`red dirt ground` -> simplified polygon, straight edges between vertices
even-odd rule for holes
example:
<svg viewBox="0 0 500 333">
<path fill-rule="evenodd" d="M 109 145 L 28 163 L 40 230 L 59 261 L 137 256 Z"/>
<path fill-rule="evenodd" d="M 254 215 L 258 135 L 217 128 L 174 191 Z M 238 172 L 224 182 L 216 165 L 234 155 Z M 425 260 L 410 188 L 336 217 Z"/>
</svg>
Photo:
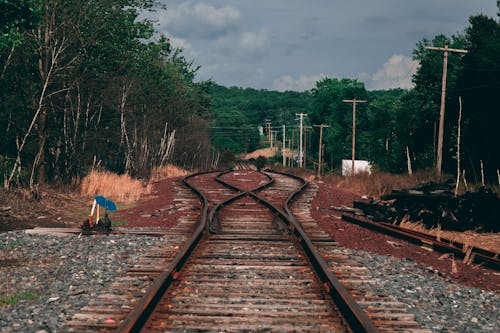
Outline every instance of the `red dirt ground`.
<svg viewBox="0 0 500 333">
<path fill-rule="evenodd" d="M 173 199 L 178 195 L 175 186 L 184 186 L 182 183 L 182 177 L 178 177 L 156 182 L 153 185 L 152 194 L 144 197 L 138 205 L 131 208 L 120 210 L 114 214 L 114 220 L 125 222 L 123 227 L 139 227 L 162 228 L 170 228 L 176 225 L 178 219 L 186 212 L 175 208 Z M 201 210 L 201 203 L 191 207 L 192 210 Z"/>
<path fill-rule="evenodd" d="M 465 265 L 460 261 L 456 261 L 457 273 L 452 273 L 452 262 L 450 258 L 440 259 L 441 253 L 427 251 L 416 245 L 375 232 L 341 220 L 341 214 L 330 209 L 331 206 L 352 206 L 352 201 L 360 198 L 358 196 L 322 182 L 319 186 L 318 196 L 312 201 L 312 215 L 326 232 L 342 246 L 383 255 L 389 255 L 403 259 L 407 258 L 413 260 L 423 267 L 431 267 L 442 275 L 464 285 L 500 292 L 500 273 L 483 267 Z M 68 196 L 63 196 L 47 189 L 43 194 L 42 202 L 29 202 L 24 198 L 18 198 L 0 191 L 1 206 L 11 205 L 12 211 L 0 213 L 0 232 L 9 230 L 20 229 L 38 226 L 81 226 L 82 219 L 74 216 L 76 211 L 86 207 L 84 200 Z M 178 218 L 185 214 L 187 210 L 178 210 L 174 205 L 173 199 L 178 195 L 175 186 L 181 186 L 181 177 L 155 182 L 151 196 L 146 197 L 135 207 L 114 212 L 111 217 L 112 221 L 126 221 L 125 226 L 134 227 L 147 227 L 170 228 L 176 225 Z M 189 208 L 198 211 L 202 206 L 198 203 Z"/>
<path fill-rule="evenodd" d="M 347 206 L 352 207 L 352 201 L 361 199 L 353 194 L 331 186 L 325 183 L 320 183 L 316 198 L 312 202 L 312 214 L 314 218 L 325 231 L 342 246 L 354 249 L 382 255 L 388 255 L 403 259 L 409 258 L 424 267 L 431 267 L 441 275 L 449 278 L 458 283 L 477 288 L 492 290 L 498 292 L 500 291 L 500 273 L 487 268 L 463 264 L 459 259 L 455 261 L 457 269 L 456 273 L 452 273 L 452 262 L 451 258 L 440 259 L 442 253 L 429 251 L 411 243 L 375 232 L 341 220 L 341 213 L 331 210 L 330 206 Z"/>
</svg>

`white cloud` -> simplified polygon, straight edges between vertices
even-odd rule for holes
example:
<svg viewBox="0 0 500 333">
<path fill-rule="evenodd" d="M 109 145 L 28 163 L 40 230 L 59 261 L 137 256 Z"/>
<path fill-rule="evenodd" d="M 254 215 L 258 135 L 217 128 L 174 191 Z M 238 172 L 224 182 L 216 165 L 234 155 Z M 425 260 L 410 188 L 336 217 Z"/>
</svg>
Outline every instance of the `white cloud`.
<svg viewBox="0 0 500 333">
<path fill-rule="evenodd" d="M 240 12 L 235 8 L 228 5 L 218 8 L 202 2 L 195 3 L 191 2 L 180 3 L 177 7 L 168 8 L 166 11 L 162 11 L 158 18 L 160 27 L 160 30 L 170 30 L 173 34 L 184 37 L 191 37 L 214 38 L 225 34 L 236 29 L 240 19 Z"/>
<path fill-rule="evenodd" d="M 371 75 L 364 73 L 360 75 L 360 78 L 366 82 L 368 88 L 373 90 L 384 89 L 399 88 L 408 89 L 413 87 L 412 78 L 413 75 L 419 67 L 419 62 L 411 59 L 411 57 L 400 55 L 392 55 L 383 66 L 383 67 Z"/>
<path fill-rule="evenodd" d="M 252 53 L 260 51 L 264 49 L 270 45 L 270 39 L 266 31 L 261 31 L 257 33 L 247 32 L 243 33 L 240 40 L 240 45 L 245 52 L 250 52 Z"/>
<path fill-rule="evenodd" d="M 316 82 L 328 76 L 324 74 L 320 74 L 318 75 L 313 75 L 309 76 L 303 75 L 297 78 L 295 78 L 290 75 L 286 75 L 282 76 L 274 81 L 273 89 L 280 91 L 300 91 L 300 92 L 304 91 L 309 90 L 315 87 Z"/>
</svg>

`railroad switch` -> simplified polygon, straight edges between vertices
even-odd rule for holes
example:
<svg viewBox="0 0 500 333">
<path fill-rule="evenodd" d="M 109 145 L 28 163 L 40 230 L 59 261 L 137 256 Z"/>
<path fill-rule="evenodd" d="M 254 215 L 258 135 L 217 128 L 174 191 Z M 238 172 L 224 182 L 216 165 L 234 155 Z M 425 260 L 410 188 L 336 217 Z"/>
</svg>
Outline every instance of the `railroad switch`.
<svg viewBox="0 0 500 333">
<path fill-rule="evenodd" d="M 89 216 L 84 222 L 82 226 L 82 231 L 89 231 L 110 232 L 112 228 L 112 223 L 108 215 L 107 211 L 113 211 L 117 209 L 115 203 L 109 199 L 102 196 L 95 196 Z M 99 211 L 102 206 L 105 210 L 104 216 L 101 220 Z M 96 218 L 94 223 L 94 219 L 93 221 L 95 211 L 96 213 Z"/>
<path fill-rule="evenodd" d="M 93 231 L 106 232 L 110 232 L 112 229 L 112 223 L 107 213 L 106 213 L 103 218 L 99 219 L 97 219 L 95 223 L 92 222 L 92 218 L 90 215 L 89 218 L 85 220 L 82 226 L 82 230 L 85 231 Z"/>
</svg>

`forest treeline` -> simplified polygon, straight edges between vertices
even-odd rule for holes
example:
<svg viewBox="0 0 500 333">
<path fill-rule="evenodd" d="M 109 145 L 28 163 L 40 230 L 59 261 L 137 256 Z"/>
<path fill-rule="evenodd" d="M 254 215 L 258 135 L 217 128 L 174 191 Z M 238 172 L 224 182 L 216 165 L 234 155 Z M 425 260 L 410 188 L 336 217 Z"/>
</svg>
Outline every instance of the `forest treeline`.
<svg viewBox="0 0 500 333">
<path fill-rule="evenodd" d="M 152 168 L 174 163 L 191 167 L 203 167 L 210 150 L 205 116 L 210 106 L 204 83 L 194 83 L 197 68 L 183 56 L 182 51 L 173 47 L 167 38 L 159 37 L 150 42 L 154 32 L 152 22 L 138 19 L 142 11 L 154 9 L 155 3 L 150 0 L 14 0 L 1 0 L 0 8 L 0 172 L 4 186 L 40 184 L 49 181 L 67 182 L 86 174 L 88 170 L 99 166 L 120 173 L 125 172 L 134 176 L 146 177 Z"/>
<path fill-rule="evenodd" d="M 367 91 L 360 81 L 344 78 L 324 78 L 309 92 L 284 92 L 220 86 L 213 82 L 197 82 L 196 77 L 198 67 L 183 55 L 183 51 L 172 46 L 167 37 L 155 35 L 152 22 L 141 18 L 141 12 L 155 9 L 158 4 L 153 0 L 0 0 L 0 177 L 4 187 L 34 185 L 46 182 L 67 182 L 80 178 L 96 167 L 147 178 L 151 169 L 173 163 L 189 169 L 213 167 L 221 151 L 246 152 L 260 147 L 263 139 L 257 128 L 261 126 L 275 131 L 277 141 L 282 139 L 282 124 L 287 128 L 286 138 L 298 141 L 296 113 L 306 113 L 308 163 L 318 156 L 318 129 L 312 125 L 325 124 L 323 139 L 327 171 L 337 168 L 342 160 L 351 157 L 352 105 L 341 101 L 355 98 L 369 101 L 357 106 L 357 158 L 370 160 L 382 170 L 393 172 L 406 172 L 408 155 L 415 170 L 432 167 L 436 158 L 436 130 L 439 114 L 443 53 L 425 49 L 429 45 L 469 50 L 466 55 L 450 54 L 448 64 L 443 170 L 455 172 L 456 158 L 459 96 L 462 100 L 461 145 L 462 166 L 474 180 L 479 179 L 479 167 L 482 160 L 487 178 L 494 179 L 500 164 L 498 126 L 500 122 L 500 110 L 497 97 L 500 90 L 500 25 L 497 20 L 483 15 L 471 16 L 466 31 L 451 37 L 439 35 L 431 40 L 422 39 L 416 46 L 413 57 L 421 64 L 413 79 L 415 87 L 409 90 Z"/>
<path fill-rule="evenodd" d="M 354 79 L 342 78 L 326 78 L 317 82 L 313 89 L 302 93 L 288 92 L 283 93 L 233 87 L 211 86 L 214 118 L 217 128 L 211 132 L 214 144 L 221 149 L 225 148 L 240 152 L 258 146 L 257 126 L 265 126 L 266 120 L 271 123 L 272 130 L 277 131 L 277 139 L 282 140 L 282 124 L 286 125 L 286 139 L 295 138 L 294 148 L 298 147 L 296 114 L 302 112 L 307 114 L 304 125 L 313 127 L 308 129 L 307 148 L 309 168 L 314 168 L 313 159 L 317 160 L 319 145 L 319 128 L 312 126 L 323 124 L 329 126 L 323 130 L 324 162 L 327 170 L 338 169 L 342 159 L 351 159 L 352 104 L 342 102 L 354 98 L 368 102 L 357 104 L 356 123 L 356 158 L 370 161 L 381 170 L 396 173 L 407 172 L 409 155 L 413 170 L 432 168 L 436 163 L 436 157 L 443 68 L 443 52 L 428 50 L 425 46 L 447 47 L 468 50 L 467 55 L 449 53 L 447 71 L 446 111 L 444 128 L 443 171 L 453 174 L 457 169 L 458 118 L 461 98 L 462 104 L 460 157 L 462 170 L 466 171 L 469 181 L 481 181 L 481 160 L 486 178 L 496 183 L 500 162 L 500 138 L 498 131 L 500 120 L 500 109 L 498 97 L 500 90 L 500 24 L 496 19 L 481 15 L 469 17 L 469 25 L 462 33 L 449 37 L 442 35 L 435 36 L 432 40 L 423 39 L 417 43 L 412 57 L 421 64 L 413 77 L 414 88 L 407 90 L 400 89 L 367 91 L 364 84 Z"/>
</svg>

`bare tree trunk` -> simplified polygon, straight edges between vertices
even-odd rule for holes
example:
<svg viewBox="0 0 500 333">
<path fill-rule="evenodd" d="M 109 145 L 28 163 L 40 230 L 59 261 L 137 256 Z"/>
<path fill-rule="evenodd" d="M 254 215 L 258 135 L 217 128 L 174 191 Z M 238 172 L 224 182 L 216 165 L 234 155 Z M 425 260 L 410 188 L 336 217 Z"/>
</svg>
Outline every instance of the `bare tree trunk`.
<svg viewBox="0 0 500 333">
<path fill-rule="evenodd" d="M 464 183 L 464 185 L 467 192 L 468 190 L 468 186 L 465 176 L 465 172 L 466 174 L 465 170 L 462 170 L 462 176 Z"/>
<path fill-rule="evenodd" d="M 406 146 L 407 163 L 408 174 L 411 176 L 412 174 L 412 167 L 409 148 L 410 147 Z"/>
<path fill-rule="evenodd" d="M 127 85 L 124 84 L 122 88 L 120 102 L 119 107 L 120 111 L 121 137 L 121 143 L 125 145 L 126 149 L 125 164 L 125 172 L 130 175 L 133 172 L 134 168 L 133 154 L 133 150 L 130 143 L 127 131 L 125 116 L 125 110 L 128 94 L 132 86 L 132 81 Z"/>
<path fill-rule="evenodd" d="M 481 176 L 482 185 L 484 188 L 485 184 L 484 168 L 483 160 L 480 160 L 480 164 Z"/>
<path fill-rule="evenodd" d="M 10 187 L 16 171 L 20 167 L 21 161 L 21 153 L 24 148 L 28 138 L 36 123 L 41 113 L 45 113 L 44 106 L 47 90 L 49 83 L 52 78 L 52 74 L 54 69 L 54 65 L 64 49 L 64 47 L 60 46 L 52 52 L 52 60 L 46 75 L 42 76 L 44 77 L 42 88 L 38 100 L 36 110 L 34 114 L 31 122 L 21 142 L 18 146 L 16 160 L 13 167 L 10 175 L 8 179 L 8 187 Z M 41 150 L 45 148 L 45 141 L 39 145 L 39 155 Z M 46 119 L 44 114 L 42 125 L 44 128 Z M 32 186 L 32 180 L 30 180 L 30 186 Z"/>
<path fill-rule="evenodd" d="M 14 52 L 15 48 L 15 45 L 13 44 L 9 52 L 9 54 L 6 60 L 1 73 L 0 74 L 0 81 L 2 81 L 4 77 L 8 67 L 10 64 L 12 60 L 12 56 Z"/>
<path fill-rule="evenodd" d="M 459 195 L 458 194 L 458 190 L 460 181 L 461 166 L 460 165 L 460 153 L 461 133 L 461 128 L 462 108 L 462 99 L 460 95 L 459 98 L 459 115 L 458 119 L 457 140 L 457 174 L 455 190 L 455 196 Z"/>
</svg>

